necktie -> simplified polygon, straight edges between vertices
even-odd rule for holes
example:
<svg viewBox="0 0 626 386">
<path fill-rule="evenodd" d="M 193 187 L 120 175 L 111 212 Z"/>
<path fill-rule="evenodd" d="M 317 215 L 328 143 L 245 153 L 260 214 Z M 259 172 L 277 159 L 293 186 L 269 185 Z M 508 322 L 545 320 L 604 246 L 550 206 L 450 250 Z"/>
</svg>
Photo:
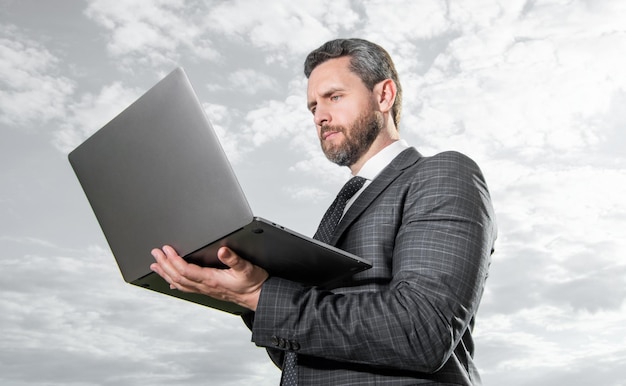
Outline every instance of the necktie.
<svg viewBox="0 0 626 386">
<path fill-rule="evenodd" d="M 297 356 L 295 352 L 287 351 L 285 354 L 283 366 L 283 370 L 280 385 L 283 386 L 297 386 L 297 370 L 296 366 L 297 362 Z"/>
<path fill-rule="evenodd" d="M 346 205 L 349 199 L 353 197 L 363 186 L 366 181 L 366 178 L 355 176 L 348 181 L 339 192 L 336 198 L 324 215 L 314 238 L 326 243 L 330 242 L 335 229 L 341 218 Z M 283 372 L 281 380 L 281 386 L 297 386 L 297 356 L 295 352 L 287 351 L 285 355 L 283 366 Z"/>
<path fill-rule="evenodd" d="M 339 192 L 336 198 L 326 212 L 314 237 L 316 239 L 326 243 L 329 243 L 332 238 L 334 231 L 342 216 L 347 202 L 356 192 L 360 190 L 366 181 L 364 177 L 355 176 L 348 181 Z"/>
</svg>

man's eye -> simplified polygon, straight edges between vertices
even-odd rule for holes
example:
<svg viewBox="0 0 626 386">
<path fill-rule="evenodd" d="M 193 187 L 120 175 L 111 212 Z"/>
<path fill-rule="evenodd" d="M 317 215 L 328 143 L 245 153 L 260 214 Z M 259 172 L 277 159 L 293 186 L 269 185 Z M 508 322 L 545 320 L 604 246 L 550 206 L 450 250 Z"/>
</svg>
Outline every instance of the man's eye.
<svg viewBox="0 0 626 386">
<path fill-rule="evenodd" d="M 335 95 L 330 97 L 331 101 L 337 101 L 342 97 L 339 95 Z"/>
</svg>

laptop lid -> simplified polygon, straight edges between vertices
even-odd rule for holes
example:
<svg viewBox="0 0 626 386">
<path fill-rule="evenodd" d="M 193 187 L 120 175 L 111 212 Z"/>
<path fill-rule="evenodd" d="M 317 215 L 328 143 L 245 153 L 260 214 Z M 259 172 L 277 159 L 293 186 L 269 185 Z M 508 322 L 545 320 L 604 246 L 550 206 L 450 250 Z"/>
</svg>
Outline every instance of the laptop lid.
<svg viewBox="0 0 626 386">
<path fill-rule="evenodd" d="M 125 280 L 131 282 L 147 274 L 153 260 L 150 250 L 168 243 L 184 256 L 252 222 L 252 212 L 219 142 L 182 68 L 177 68 L 69 154 L 69 160 L 82 186 L 110 246 Z"/>
</svg>

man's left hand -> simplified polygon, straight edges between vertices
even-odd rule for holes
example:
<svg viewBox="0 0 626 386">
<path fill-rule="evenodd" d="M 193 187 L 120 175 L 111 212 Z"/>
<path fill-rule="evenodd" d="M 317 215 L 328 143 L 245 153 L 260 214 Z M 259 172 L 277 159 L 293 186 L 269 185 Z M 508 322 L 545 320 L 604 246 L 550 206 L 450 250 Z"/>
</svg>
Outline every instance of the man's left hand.
<svg viewBox="0 0 626 386">
<path fill-rule="evenodd" d="M 207 268 L 186 262 L 171 246 L 165 246 L 161 249 L 155 248 L 151 252 L 156 260 L 150 268 L 168 282 L 171 288 L 186 292 L 203 294 L 218 299 L 232 302 L 255 311 L 257 306 L 262 285 L 268 277 L 268 273 L 262 268 L 257 266 L 242 258 L 229 248 L 223 247 L 218 250 L 218 259 L 230 268 L 227 269 Z"/>
</svg>

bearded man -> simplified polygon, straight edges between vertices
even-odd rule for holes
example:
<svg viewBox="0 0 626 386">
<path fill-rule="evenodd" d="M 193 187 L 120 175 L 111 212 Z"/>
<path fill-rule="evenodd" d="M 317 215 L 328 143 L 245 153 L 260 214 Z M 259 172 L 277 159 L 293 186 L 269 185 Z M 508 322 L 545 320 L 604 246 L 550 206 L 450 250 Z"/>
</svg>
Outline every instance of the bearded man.
<svg viewBox="0 0 626 386">
<path fill-rule="evenodd" d="M 332 288 L 310 287 L 268 274 L 224 246 L 218 252 L 218 258 L 231 269 L 203 268 L 186 263 L 169 245 L 152 251 L 156 261 L 152 266 L 173 288 L 234 302 L 251 310 L 242 317 L 251 329 L 253 343 L 267 349 L 272 359 L 283 371 L 282 385 L 480 385 L 480 378 L 474 362 L 473 325 L 485 284 L 496 234 L 495 218 L 486 184 L 481 171 L 471 159 L 457 152 L 445 152 L 429 157 L 423 156 L 399 137 L 402 91 L 395 67 L 388 53 L 379 45 L 360 39 L 338 39 L 326 43 L 309 54 L 305 62 L 305 74 L 308 78 L 307 103 L 314 120 L 322 149 L 328 159 L 351 170 L 353 177 L 339 195 L 347 200 L 331 207 L 320 224 L 316 238 L 371 261 L 374 268 L 355 274 Z"/>
</svg>

